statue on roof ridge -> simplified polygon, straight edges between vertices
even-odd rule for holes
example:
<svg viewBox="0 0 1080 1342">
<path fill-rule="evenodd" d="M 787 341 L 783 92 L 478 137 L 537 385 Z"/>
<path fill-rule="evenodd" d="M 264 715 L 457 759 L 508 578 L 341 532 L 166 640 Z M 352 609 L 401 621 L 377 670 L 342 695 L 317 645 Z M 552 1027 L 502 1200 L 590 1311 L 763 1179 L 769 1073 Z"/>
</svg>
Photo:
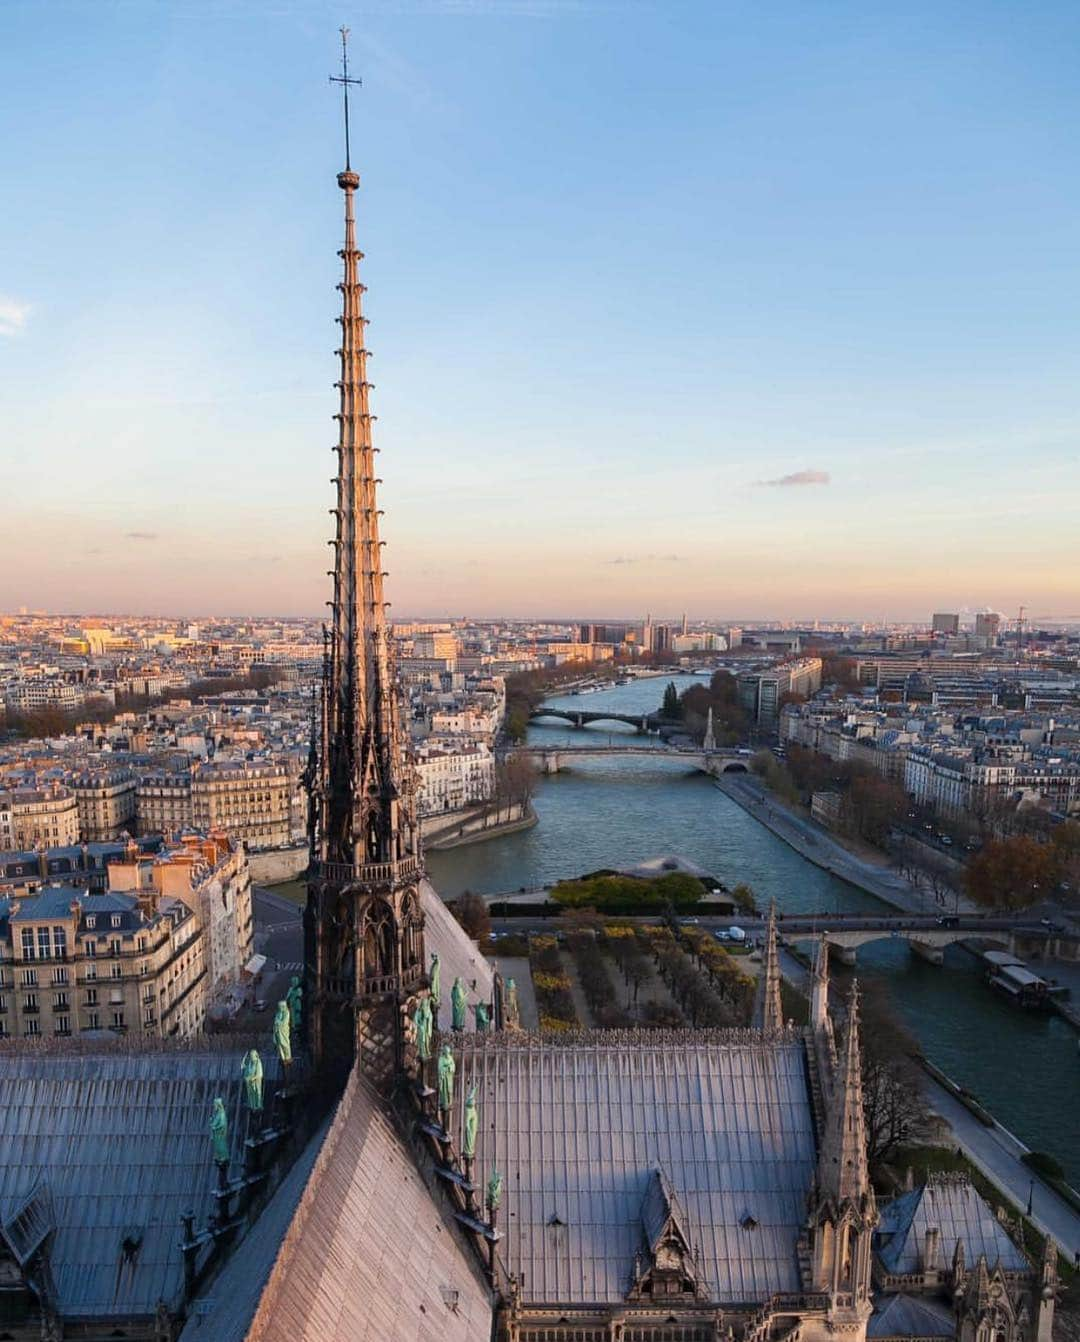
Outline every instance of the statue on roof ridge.
<svg viewBox="0 0 1080 1342">
<path fill-rule="evenodd" d="M 213 1102 L 210 1126 L 213 1159 L 219 1166 L 228 1164 L 230 1154 L 228 1140 L 228 1122 L 223 1099 L 217 1096 Z"/>
<path fill-rule="evenodd" d="M 477 1033 L 485 1033 L 489 1030 L 490 1020 L 489 1005 L 485 1002 L 478 1002 L 474 1005 L 475 1029 Z"/>
<path fill-rule="evenodd" d="M 263 1067 L 260 1054 L 257 1049 L 252 1048 L 245 1056 L 242 1063 L 241 1071 L 249 1111 L 256 1114 L 261 1113 L 263 1106 Z"/>
<path fill-rule="evenodd" d="M 448 1114 L 452 1106 L 454 1078 L 456 1066 L 449 1044 L 445 1043 L 441 1047 L 438 1063 L 438 1094 L 439 1108 L 442 1113 Z"/>
<path fill-rule="evenodd" d="M 286 997 L 289 1008 L 291 1028 L 298 1033 L 301 1029 L 302 1003 L 303 992 L 299 976 L 293 975 Z"/>
<path fill-rule="evenodd" d="M 475 1081 L 470 1087 L 466 1095 L 463 1131 L 462 1154 L 470 1162 L 475 1158 L 478 1129 L 478 1112 L 476 1099 L 478 1086 Z"/>
<path fill-rule="evenodd" d="M 290 1013 L 288 1001 L 283 998 L 278 1004 L 273 1024 L 273 1040 L 282 1064 L 287 1065 L 291 1063 Z"/>
<path fill-rule="evenodd" d="M 466 1000 L 466 989 L 462 979 L 459 975 L 454 981 L 451 992 L 452 1016 L 452 1026 L 454 1030 L 459 1031 L 464 1030 L 465 1026 Z"/>
<path fill-rule="evenodd" d="M 422 996 L 419 1000 L 413 1015 L 413 1019 L 418 1057 L 422 1063 L 426 1063 L 431 1056 L 431 1045 L 433 1022 L 431 999 L 427 996 Z"/>
<path fill-rule="evenodd" d="M 520 1006 L 516 984 L 514 978 L 507 978 L 507 985 L 506 1022 L 508 1026 L 520 1027 Z"/>
</svg>

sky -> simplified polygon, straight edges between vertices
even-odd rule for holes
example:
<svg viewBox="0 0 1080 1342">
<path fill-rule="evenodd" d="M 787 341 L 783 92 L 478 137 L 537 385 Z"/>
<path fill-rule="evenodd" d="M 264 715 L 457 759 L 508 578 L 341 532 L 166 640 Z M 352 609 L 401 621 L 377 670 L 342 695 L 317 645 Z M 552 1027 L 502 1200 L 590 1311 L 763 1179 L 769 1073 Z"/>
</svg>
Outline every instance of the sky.
<svg viewBox="0 0 1080 1342">
<path fill-rule="evenodd" d="M 393 614 L 620 617 L 925 619 L 934 609 L 1080 616 L 1080 79 L 1080 5 L 1065 1 L 863 0 L 400 0 L 6 0 L 0 7 L 0 518 L 0 610 L 318 615 L 327 596 L 335 399 L 342 153 L 338 26 L 351 27 L 354 165 L 362 173 L 358 214 Z"/>
</svg>

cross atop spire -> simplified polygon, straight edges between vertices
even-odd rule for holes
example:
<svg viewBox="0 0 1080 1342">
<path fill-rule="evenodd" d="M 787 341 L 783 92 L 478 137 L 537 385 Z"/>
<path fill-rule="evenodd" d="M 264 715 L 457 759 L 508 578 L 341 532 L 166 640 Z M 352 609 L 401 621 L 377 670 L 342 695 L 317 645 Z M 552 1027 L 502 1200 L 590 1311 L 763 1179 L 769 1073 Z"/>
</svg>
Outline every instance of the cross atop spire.
<svg viewBox="0 0 1080 1342">
<path fill-rule="evenodd" d="M 345 149 L 345 172 L 351 172 L 350 149 L 350 130 L 349 99 L 348 90 L 351 85 L 358 86 L 362 85 L 362 80 L 357 78 L 351 78 L 348 73 L 348 63 L 347 42 L 350 30 L 343 25 L 340 30 L 342 49 L 342 76 L 329 76 L 330 82 L 339 83 L 343 89 L 343 102 Z"/>
</svg>

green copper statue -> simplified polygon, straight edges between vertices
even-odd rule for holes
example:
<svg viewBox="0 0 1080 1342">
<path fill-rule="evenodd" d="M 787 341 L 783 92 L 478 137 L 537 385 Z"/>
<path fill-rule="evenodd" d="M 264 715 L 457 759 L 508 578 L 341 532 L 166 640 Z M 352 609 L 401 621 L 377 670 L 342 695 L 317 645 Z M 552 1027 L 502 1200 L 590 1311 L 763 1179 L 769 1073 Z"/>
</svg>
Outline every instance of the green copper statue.
<svg viewBox="0 0 1080 1342">
<path fill-rule="evenodd" d="M 483 1002 L 479 1002 L 474 1005 L 475 1027 L 477 1033 L 483 1033 L 488 1030 L 490 1022 L 489 1009 L 489 1005 Z"/>
<path fill-rule="evenodd" d="M 278 1004 L 273 1024 L 273 1040 L 283 1065 L 291 1063 L 290 1015 L 288 1000 L 281 1000 Z"/>
<path fill-rule="evenodd" d="M 289 1006 L 291 1027 L 294 1031 L 299 1032 L 301 1027 L 302 1001 L 302 990 L 299 977 L 294 975 L 291 979 L 291 984 L 286 995 L 286 1000 Z"/>
<path fill-rule="evenodd" d="M 263 1067 L 260 1054 L 256 1049 L 251 1049 L 244 1057 L 241 1068 L 248 1108 L 253 1113 L 261 1113 L 263 1106 Z"/>
<path fill-rule="evenodd" d="M 432 1019 L 431 999 L 427 996 L 423 996 L 419 1001 L 413 1015 L 413 1019 L 418 1057 L 421 1062 L 425 1062 L 431 1057 Z"/>
<path fill-rule="evenodd" d="M 223 1100 L 220 1096 L 214 1099 L 210 1125 L 210 1129 L 213 1157 L 217 1164 L 227 1164 L 230 1156 L 228 1137 L 228 1122 Z"/>
<path fill-rule="evenodd" d="M 470 1161 L 475 1157 L 478 1126 L 478 1113 L 476 1101 L 477 1086 L 475 1082 L 468 1091 L 465 1102 L 463 1141 L 462 1151 L 465 1158 Z"/>
<path fill-rule="evenodd" d="M 520 1010 L 516 985 L 513 978 L 508 978 L 507 983 L 507 997 L 505 1014 L 507 1024 L 514 1026 L 520 1026 Z"/>
<path fill-rule="evenodd" d="M 503 1185 L 503 1178 L 497 1169 L 493 1168 L 487 1185 L 486 1198 L 489 1211 L 496 1212 L 501 1204 Z"/>
<path fill-rule="evenodd" d="M 465 1027 L 466 1003 L 466 989 L 463 981 L 460 976 L 455 979 L 451 992 L 452 1016 L 452 1026 L 455 1031 L 462 1031 Z"/>
<path fill-rule="evenodd" d="M 454 1078 L 456 1066 L 449 1044 L 443 1044 L 440 1053 L 438 1061 L 438 1098 L 440 1111 L 448 1112 L 452 1108 Z"/>
<path fill-rule="evenodd" d="M 429 973 L 430 996 L 433 1000 L 436 1012 L 440 1001 L 441 975 L 441 967 L 438 953 L 433 951 Z"/>
</svg>

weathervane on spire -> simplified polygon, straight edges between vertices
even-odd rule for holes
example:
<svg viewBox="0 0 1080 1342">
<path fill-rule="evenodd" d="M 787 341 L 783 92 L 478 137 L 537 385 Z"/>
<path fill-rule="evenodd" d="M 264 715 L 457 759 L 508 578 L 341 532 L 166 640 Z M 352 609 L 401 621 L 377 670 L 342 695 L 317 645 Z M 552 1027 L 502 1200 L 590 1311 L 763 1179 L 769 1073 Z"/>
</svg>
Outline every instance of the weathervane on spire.
<svg viewBox="0 0 1080 1342">
<path fill-rule="evenodd" d="M 335 82 L 343 85 L 344 119 L 346 159 L 345 171 L 351 171 L 349 110 L 348 89 L 350 85 L 359 86 L 363 83 L 361 79 L 350 78 L 348 74 L 347 41 L 350 30 L 343 25 L 340 30 L 342 47 L 342 76 L 329 76 L 330 82 Z"/>
</svg>

